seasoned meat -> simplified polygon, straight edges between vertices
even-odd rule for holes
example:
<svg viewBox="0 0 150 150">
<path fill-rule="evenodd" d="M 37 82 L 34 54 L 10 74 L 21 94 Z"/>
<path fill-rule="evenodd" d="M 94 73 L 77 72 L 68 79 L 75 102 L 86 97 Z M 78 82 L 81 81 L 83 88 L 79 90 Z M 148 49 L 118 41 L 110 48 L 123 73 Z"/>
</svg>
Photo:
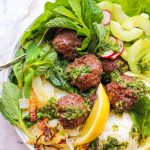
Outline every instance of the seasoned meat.
<svg viewBox="0 0 150 150">
<path fill-rule="evenodd" d="M 77 54 L 76 52 L 77 48 L 80 48 L 82 44 L 83 37 L 77 35 L 77 33 L 75 31 L 66 29 L 62 29 L 58 30 L 58 31 L 52 43 L 53 43 L 53 45 L 56 51 L 64 56 L 64 58 L 72 60 L 75 58 L 76 58 Z"/>
<path fill-rule="evenodd" d="M 89 101 L 91 109 L 92 108 L 97 98 L 97 95 L 95 91 L 94 93 L 92 93 L 89 97 Z"/>
<path fill-rule="evenodd" d="M 73 93 L 74 94 L 69 94 L 63 97 L 57 102 L 56 107 L 57 105 L 57 110 L 59 118 L 59 120 L 62 124 L 63 127 L 67 129 L 72 129 L 77 127 L 83 124 L 86 120 L 88 113 L 88 111 L 85 105 L 84 100 L 80 95 Z"/>
<path fill-rule="evenodd" d="M 76 58 L 73 63 L 69 64 L 66 68 L 66 70 L 69 74 L 70 76 L 70 80 L 72 84 L 73 85 L 77 86 L 81 91 L 84 91 L 89 89 L 93 87 L 97 87 L 101 80 L 101 75 L 103 71 L 102 66 L 102 64 L 95 55 L 91 54 L 87 54 L 89 55 L 85 55 L 79 58 Z"/>
<path fill-rule="evenodd" d="M 114 81 L 106 85 L 106 91 L 110 100 L 111 105 L 118 111 L 121 112 L 125 111 L 129 111 L 134 103 L 138 100 L 139 97 L 138 92 L 138 91 L 134 89 L 127 85 L 130 84 L 132 82 L 134 82 L 134 78 L 123 75 L 121 75 L 120 78 L 122 79 L 123 83 L 116 82 Z"/>
<path fill-rule="evenodd" d="M 106 59 L 102 61 L 102 64 L 104 72 L 108 74 L 115 70 L 117 70 L 125 66 L 126 65 L 124 61 L 122 59 L 118 58 L 113 60 L 108 60 Z"/>
</svg>

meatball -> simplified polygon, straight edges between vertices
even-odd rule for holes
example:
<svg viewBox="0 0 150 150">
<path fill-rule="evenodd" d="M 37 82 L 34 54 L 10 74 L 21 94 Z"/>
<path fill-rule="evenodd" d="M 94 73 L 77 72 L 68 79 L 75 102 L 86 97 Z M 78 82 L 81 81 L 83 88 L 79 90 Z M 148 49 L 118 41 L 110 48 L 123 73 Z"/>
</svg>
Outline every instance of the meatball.
<svg viewBox="0 0 150 150">
<path fill-rule="evenodd" d="M 77 57 L 77 53 L 76 52 L 77 48 L 80 48 L 82 44 L 83 37 L 77 35 L 77 33 L 75 31 L 66 29 L 59 29 L 52 43 L 54 48 L 55 48 L 56 51 L 64 56 L 64 58 L 72 60 Z"/>
<path fill-rule="evenodd" d="M 59 120 L 64 128 L 67 129 L 72 129 L 77 127 L 83 124 L 85 121 L 88 115 L 88 111 L 85 105 L 84 100 L 80 95 L 73 93 L 74 94 L 70 94 L 63 97 L 58 101 L 56 105 L 57 107 L 57 111 L 59 119 Z"/>
<path fill-rule="evenodd" d="M 97 94 L 98 93 L 94 92 L 93 93 L 89 95 L 88 99 L 89 99 L 90 108 L 93 108 L 93 106 L 97 98 Z"/>
<path fill-rule="evenodd" d="M 71 84 L 76 86 L 77 87 L 82 91 L 88 90 L 89 89 L 93 87 L 97 87 L 101 80 L 101 75 L 103 71 L 102 66 L 102 64 L 95 55 L 91 54 L 87 54 L 89 55 L 85 55 L 79 58 L 76 58 L 73 63 L 72 63 L 68 65 L 67 64 L 66 71 L 69 73 Z"/>
<path fill-rule="evenodd" d="M 107 60 L 107 59 L 102 61 L 102 64 L 104 72 L 109 74 L 110 73 L 115 70 L 117 70 L 125 66 L 126 65 L 124 61 L 122 59 L 118 58 L 119 59 L 111 60 Z"/>
<path fill-rule="evenodd" d="M 129 111 L 134 103 L 138 100 L 139 96 L 138 95 L 138 91 L 134 89 L 133 89 L 125 84 L 123 83 L 124 84 L 117 82 L 114 81 L 106 85 L 106 91 L 110 100 L 111 105 L 118 111 L 121 112 L 125 111 Z M 127 83 L 131 83 L 131 81 L 134 81 L 134 78 L 123 75 L 122 75 L 119 77 L 123 79 L 122 80 Z"/>
</svg>

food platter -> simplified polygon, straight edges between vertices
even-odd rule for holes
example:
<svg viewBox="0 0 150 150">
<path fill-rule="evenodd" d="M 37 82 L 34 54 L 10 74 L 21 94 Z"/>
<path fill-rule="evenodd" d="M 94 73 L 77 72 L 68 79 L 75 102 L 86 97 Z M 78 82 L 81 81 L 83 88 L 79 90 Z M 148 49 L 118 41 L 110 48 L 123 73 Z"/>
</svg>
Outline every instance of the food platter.
<svg viewBox="0 0 150 150">
<path fill-rule="evenodd" d="M 50 148 L 68 150 L 81 149 L 84 147 L 92 149 L 94 144 L 94 149 L 120 148 L 130 150 L 139 148 L 143 150 L 142 145 L 139 141 L 147 140 L 146 148 L 149 149 L 148 143 L 150 134 L 149 121 L 150 104 L 149 97 L 150 90 L 149 83 L 150 81 L 149 56 L 150 44 L 149 46 L 150 27 L 149 14 L 141 14 L 142 10 L 137 15 L 129 16 L 128 11 L 123 8 L 123 4 L 112 3 L 107 1 L 104 1 L 96 4 L 94 0 L 73 1 L 69 0 L 65 2 L 61 0 L 57 0 L 56 3 L 46 3 L 44 13 L 33 22 L 21 36 L 19 36 L 13 46 L 8 62 L 14 58 L 24 54 L 27 56 L 21 61 L 16 63 L 12 67 L 5 70 L 2 99 L 0 105 L 3 116 L 13 124 L 16 131 L 26 145 L 31 150 L 35 148 L 43 148 L 49 146 Z"/>
</svg>

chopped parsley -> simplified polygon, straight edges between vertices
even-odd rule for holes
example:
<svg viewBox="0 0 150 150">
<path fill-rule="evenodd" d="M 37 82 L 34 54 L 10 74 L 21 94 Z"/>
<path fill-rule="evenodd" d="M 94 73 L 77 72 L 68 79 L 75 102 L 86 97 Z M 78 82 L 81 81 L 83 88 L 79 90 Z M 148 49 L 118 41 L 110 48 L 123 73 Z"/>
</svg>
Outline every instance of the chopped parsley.
<svg viewBox="0 0 150 150">
<path fill-rule="evenodd" d="M 150 71 L 150 60 L 149 62 L 150 53 L 149 53 L 147 54 L 146 54 L 138 60 L 137 64 L 138 68 L 139 69 L 141 73 L 146 73 L 144 72 Z"/>
<path fill-rule="evenodd" d="M 129 136 L 133 139 L 135 139 L 135 141 L 140 142 L 141 138 L 141 135 L 137 127 L 138 126 L 133 125 L 129 133 Z"/>
<path fill-rule="evenodd" d="M 70 74 L 70 76 L 74 79 L 72 80 L 76 80 L 79 76 L 82 76 L 88 73 L 90 73 L 91 69 L 91 67 L 87 65 L 85 66 L 81 66 L 77 68 L 72 68 Z"/>
<path fill-rule="evenodd" d="M 128 142 L 119 142 L 116 138 L 109 136 L 108 135 L 107 140 L 101 142 L 100 145 L 100 149 L 105 150 L 119 150 L 127 148 L 128 144 Z"/>
<path fill-rule="evenodd" d="M 115 132 L 119 130 L 119 129 L 118 125 L 114 124 L 112 127 L 114 133 Z"/>
<path fill-rule="evenodd" d="M 133 96 L 137 94 L 138 91 L 138 95 L 141 97 L 149 93 L 150 93 L 150 88 L 146 86 L 146 84 L 142 81 L 136 79 L 132 81 L 126 82 L 128 81 L 126 81 L 120 76 L 120 72 L 116 70 L 112 72 L 111 75 L 111 81 L 120 83 L 122 86 L 131 88 L 133 92 L 133 94 L 132 92 Z M 119 104 L 116 104 L 120 106 L 120 101 Z"/>
<path fill-rule="evenodd" d="M 83 112 L 85 111 L 80 108 L 78 108 L 68 107 L 66 110 L 66 112 L 64 117 L 68 120 L 76 119 L 84 115 L 85 112 Z"/>
<path fill-rule="evenodd" d="M 48 114 L 46 115 L 50 117 L 48 118 L 57 118 L 56 104 L 56 98 L 55 97 L 51 97 L 53 98 L 49 98 L 51 99 L 49 100 L 47 105 L 45 106 L 44 107 L 41 111 L 46 114 Z"/>
</svg>

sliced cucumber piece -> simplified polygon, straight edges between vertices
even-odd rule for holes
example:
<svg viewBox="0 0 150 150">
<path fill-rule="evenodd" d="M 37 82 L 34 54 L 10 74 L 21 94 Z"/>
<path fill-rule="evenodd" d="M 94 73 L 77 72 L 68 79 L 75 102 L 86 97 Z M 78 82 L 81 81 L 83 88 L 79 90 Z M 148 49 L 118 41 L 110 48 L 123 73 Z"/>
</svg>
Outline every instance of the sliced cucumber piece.
<svg viewBox="0 0 150 150">
<path fill-rule="evenodd" d="M 137 28 L 133 28 L 132 30 L 128 31 L 123 29 L 119 23 L 115 21 L 111 21 L 110 26 L 112 34 L 116 37 L 122 41 L 124 41 L 129 42 L 134 40 L 140 37 L 143 33 L 143 32 L 142 30 Z"/>
<path fill-rule="evenodd" d="M 97 4 L 101 9 L 110 11 L 111 13 L 113 10 L 113 3 L 112 3 L 108 1 L 105 1 L 101 2 Z"/>
<path fill-rule="evenodd" d="M 114 4 L 113 9 L 113 13 L 112 11 L 113 15 L 112 13 L 114 20 L 115 20 L 121 24 L 126 20 L 130 19 L 129 18 L 129 16 L 128 16 L 124 13 L 122 8 L 121 5 L 114 3 L 113 6 Z"/>
<path fill-rule="evenodd" d="M 144 17 L 148 20 L 149 18 L 149 14 L 143 13 L 140 15 Z"/>
<path fill-rule="evenodd" d="M 137 27 L 143 30 L 147 36 L 150 36 L 150 21 L 146 18 L 143 16 L 140 15 L 132 17 L 123 23 L 122 26 L 124 29 L 129 30 L 134 29 L 132 28 Z"/>
<path fill-rule="evenodd" d="M 102 2 L 97 4 L 101 9 L 110 11 L 112 15 L 113 20 L 114 20 L 120 23 L 121 24 L 126 20 L 130 18 L 123 12 L 121 5 L 114 3 L 112 3 L 108 1 L 104 1 Z"/>
<path fill-rule="evenodd" d="M 131 46 L 128 50 L 128 63 L 130 68 L 132 72 L 139 74 L 141 74 L 141 72 L 146 75 L 149 76 L 150 76 L 150 70 L 146 71 L 143 72 L 138 66 L 138 62 L 141 58 L 147 54 L 149 54 L 150 52 L 150 40 L 146 39 L 144 40 L 139 40 Z M 145 61 L 149 62 L 150 60 L 150 58 L 146 58 L 148 59 Z"/>
</svg>

